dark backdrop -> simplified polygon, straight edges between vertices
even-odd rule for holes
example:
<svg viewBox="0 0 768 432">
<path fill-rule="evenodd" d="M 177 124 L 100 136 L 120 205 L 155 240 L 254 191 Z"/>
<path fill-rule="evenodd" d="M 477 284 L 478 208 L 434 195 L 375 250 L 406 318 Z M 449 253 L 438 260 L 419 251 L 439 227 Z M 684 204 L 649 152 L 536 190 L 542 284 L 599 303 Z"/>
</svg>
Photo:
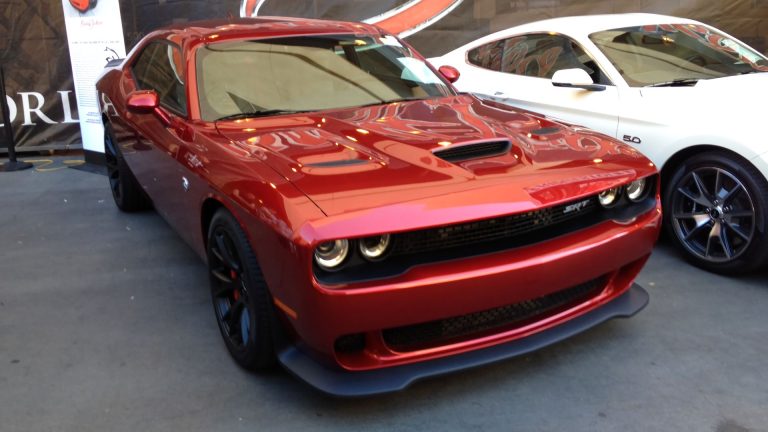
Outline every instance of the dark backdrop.
<svg viewBox="0 0 768 432">
<path fill-rule="evenodd" d="M 80 148 L 77 108 L 75 104 L 61 0 L 0 0 L 0 61 L 5 67 L 8 94 L 17 110 L 14 125 L 18 149 L 25 150 Z M 650 12 L 689 17 L 718 27 L 750 44 L 762 52 L 767 50 L 768 22 L 768 0 L 703 1 L 699 0 L 466 0 L 452 13 L 433 26 L 408 38 L 409 42 L 428 57 L 440 54 L 487 33 L 522 23 L 551 17 L 599 13 Z M 240 14 L 240 0 L 120 0 L 127 49 L 131 48 L 141 37 L 153 29 L 168 24 Z M 271 0 L 264 4 L 261 14 L 328 18 L 354 20 L 376 15 L 405 2 L 405 0 Z M 23 114 L 25 103 L 28 108 L 35 108 L 41 103 L 40 110 L 49 120 L 42 119 L 33 112 L 27 122 Z M 0 152 L 7 148 L 7 143 L 0 141 Z M 72 112 L 68 123 L 67 106 Z"/>
</svg>

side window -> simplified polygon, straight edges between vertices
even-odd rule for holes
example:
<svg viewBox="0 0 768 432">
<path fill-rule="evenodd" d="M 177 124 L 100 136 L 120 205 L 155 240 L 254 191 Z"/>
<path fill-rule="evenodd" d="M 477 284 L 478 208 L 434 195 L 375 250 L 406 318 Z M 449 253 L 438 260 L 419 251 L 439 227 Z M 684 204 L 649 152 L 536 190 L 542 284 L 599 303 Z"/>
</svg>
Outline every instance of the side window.
<svg viewBox="0 0 768 432">
<path fill-rule="evenodd" d="M 561 66 L 567 61 L 568 57 L 559 39 L 548 35 L 530 35 L 511 38 L 503 41 L 503 49 L 502 72 L 541 78 L 550 78 L 556 70 L 555 65 L 559 62 Z M 564 61 L 559 61 L 562 57 Z M 569 67 L 560 67 L 564 69 Z"/>
<path fill-rule="evenodd" d="M 518 36 L 495 42 L 479 47 L 469 52 L 468 59 L 471 63 L 489 69 L 519 75 L 541 78 L 550 79 L 556 71 L 564 69 L 579 68 L 585 70 L 593 79 L 594 83 L 611 85 L 610 81 L 591 58 L 577 43 L 566 37 L 546 34 L 533 34 L 531 35 Z"/>
<path fill-rule="evenodd" d="M 168 43 L 156 42 L 146 47 L 137 60 L 132 69 L 138 88 L 146 90 L 153 90 L 158 93 L 161 105 L 177 113 L 185 116 L 187 111 L 185 83 L 183 76 L 183 70 L 179 48 Z"/>
<path fill-rule="evenodd" d="M 495 41 L 473 49 L 469 51 L 467 59 L 471 64 L 487 69 L 495 71 L 501 71 L 502 49 L 503 41 Z"/>
</svg>

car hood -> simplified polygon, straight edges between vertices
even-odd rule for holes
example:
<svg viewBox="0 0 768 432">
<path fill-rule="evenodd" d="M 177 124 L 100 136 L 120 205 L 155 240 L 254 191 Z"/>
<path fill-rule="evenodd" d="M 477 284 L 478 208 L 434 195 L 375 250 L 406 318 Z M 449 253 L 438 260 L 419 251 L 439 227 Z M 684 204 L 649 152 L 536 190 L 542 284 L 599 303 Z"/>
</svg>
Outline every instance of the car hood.
<svg viewBox="0 0 768 432">
<path fill-rule="evenodd" d="M 734 96 L 734 91 L 738 94 L 744 94 L 737 92 L 748 91 L 754 91 L 759 88 L 764 88 L 768 82 L 768 72 L 759 72 L 755 73 L 744 74 L 712 79 L 701 80 L 696 84 L 695 88 L 703 92 L 712 93 L 720 93 L 730 90 L 730 96 Z"/>
<path fill-rule="evenodd" d="M 761 119 L 765 116 L 758 106 L 762 104 L 762 100 L 759 96 L 768 86 L 768 72 L 732 76 L 698 81 L 695 86 L 665 87 L 646 87 L 640 88 L 643 97 L 652 99 L 654 103 L 667 105 L 673 104 L 677 107 L 676 116 L 684 118 L 700 123 L 699 127 L 722 127 L 717 123 L 708 125 L 700 120 L 704 118 L 716 120 L 724 117 L 737 118 Z M 686 105 L 692 109 L 685 110 Z"/>
<path fill-rule="evenodd" d="M 637 151 L 604 135 L 576 128 L 495 102 L 483 101 L 469 95 L 449 97 L 293 115 L 284 115 L 216 123 L 218 131 L 253 157 L 264 161 L 308 196 L 328 216 L 355 211 L 392 206 L 415 206 L 458 207 L 476 206 L 480 214 L 519 212 L 572 200 L 655 172 L 655 167 Z M 457 150 L 478 156 L 459 161 L 439 152 Z"/>
</svg>

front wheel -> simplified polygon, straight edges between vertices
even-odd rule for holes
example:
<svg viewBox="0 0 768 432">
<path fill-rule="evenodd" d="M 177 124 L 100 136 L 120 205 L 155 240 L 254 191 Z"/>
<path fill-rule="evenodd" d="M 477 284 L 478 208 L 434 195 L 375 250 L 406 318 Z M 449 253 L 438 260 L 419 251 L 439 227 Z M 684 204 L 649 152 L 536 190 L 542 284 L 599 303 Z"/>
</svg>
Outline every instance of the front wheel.
<svg viewBox="0 0 768 432">
<path fill-rule="evenodd" d="M 150 202 L 126 162 L 121 149 L 114 135 L 111 125 L 105 124 L 104 146 L 105 148 L 105 158 L 108 175 L 109 183 L 113 198 L 116 205 L 120 210 L 127 212 L 132 212 L 145 210 L 151 207 Z"/>
<path fill-rule="evenodd" d="M 244 368 L 253 370 L 262 369 L 272 366 L 275 362 L 273 342 L 273 314 L 270 294 L 255 255 L 240 225 L 228 211 L 220 208 L 214 216 L 209 228 L 207 250 L 211 290 L 214 311 L 219 328 L 229 352 L 238 364 Z"/>
<path fill-rule="evenodd" d="M 665 226 L 668 233 L 678 247 L 694 265 L 716 273 L 732 274 L 750 271 L 768 261 L 768 218 L 768 184 L 760 172 L 747 162 L 727 153 L 714 151 L 703 153 L 690 158 L 675 171 L 667 185 L 664 195 Z"/>
</svg>

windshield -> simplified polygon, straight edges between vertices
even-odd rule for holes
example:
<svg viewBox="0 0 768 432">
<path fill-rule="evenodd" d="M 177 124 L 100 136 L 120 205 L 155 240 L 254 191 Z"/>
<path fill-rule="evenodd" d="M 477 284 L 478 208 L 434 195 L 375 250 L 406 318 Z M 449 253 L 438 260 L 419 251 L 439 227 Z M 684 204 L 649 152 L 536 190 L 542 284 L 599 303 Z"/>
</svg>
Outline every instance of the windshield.
<svg viewBox="0 0 768 432">
<path fill-rule="evenodd" d="M 665 24 L 615 29 L 591 34 L 589 37 L 614 65 L 629 85 L 634 87 L 656 85 L 694 85 L 698 80 L 724 77 L 747 73 L 768 71 L 768 61 L 765 57 L 746 45 L 723 34 L 712 28 L 694 24 Z"/>
<path fill-rule="evenodd" d="M 414 57 L 410 50 L 392 36 L 381 37 L 352 35 L 336 36 L 292 37 L 288 38 L 226 42 L 207 45 L 198 50 L 196 63 L 201 114 L 202 120 L 211 121 L 228 117 L 267 115 L 291 112 L 309 111 L 385 103 L 398 100 L 421 99 L 455 94 L 422 60 Z"/>
</svg>

